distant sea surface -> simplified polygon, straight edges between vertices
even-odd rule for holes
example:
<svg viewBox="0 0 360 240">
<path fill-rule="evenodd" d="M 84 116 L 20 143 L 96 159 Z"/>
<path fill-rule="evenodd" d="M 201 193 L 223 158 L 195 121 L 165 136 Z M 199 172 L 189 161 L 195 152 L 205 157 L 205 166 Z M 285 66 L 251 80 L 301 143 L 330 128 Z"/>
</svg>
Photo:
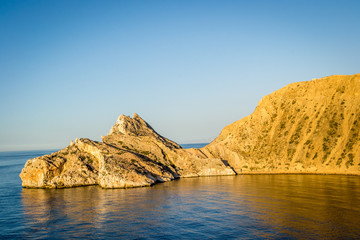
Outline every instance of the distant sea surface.
<svg viewBox="0 0 360 240">
<path fill-rule="evenodd" d="M 356 176 L 324 175 L 254 175 L 187 178 L 155 185 L 151 187 L 128 189 L 102 189 L 96 186 L 64 189 L 23 189 L 18 175 L 28 159 L 47 154 L 54 151 L 24 151 L 20 152 L 0 152 L 0 239 L 109 239 L 113 238 L 132 239 L 292 239 L 360 239 L 360 178 Z M 197 145 L 184 145 L 183 147 L 200 147 Z"/>
<path fill-rule="evenodd" d="M 195 143 L 193 144 L 180 144 L 184 149 L 193 148 L 201 148 L 209 144 L 210 143 Z"/>
</svg>

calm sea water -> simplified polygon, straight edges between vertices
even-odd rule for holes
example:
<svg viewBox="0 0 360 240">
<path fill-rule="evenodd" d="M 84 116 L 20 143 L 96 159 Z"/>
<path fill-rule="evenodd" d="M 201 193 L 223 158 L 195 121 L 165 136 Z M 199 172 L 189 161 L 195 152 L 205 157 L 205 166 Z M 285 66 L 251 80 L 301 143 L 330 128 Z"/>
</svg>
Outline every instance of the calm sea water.
<svg viewBox="0 0 360 240">
<path fill-rule="evenodd" d="M 67 189 L 22 189 L 19 174 L 27 159 L 52 152 L 53 151 L 0 152 L 0 239 L 71 239 L 75 238 L 98 239 L 118 238 L 131 239 L 260 239 L 360 239 L 360 177 L 352 176 L 300 175 L 256 175 L 190 178 L 156 185 L 152 187 L 129 189 L 102 189 L 96 186 Z"/>
</svg>

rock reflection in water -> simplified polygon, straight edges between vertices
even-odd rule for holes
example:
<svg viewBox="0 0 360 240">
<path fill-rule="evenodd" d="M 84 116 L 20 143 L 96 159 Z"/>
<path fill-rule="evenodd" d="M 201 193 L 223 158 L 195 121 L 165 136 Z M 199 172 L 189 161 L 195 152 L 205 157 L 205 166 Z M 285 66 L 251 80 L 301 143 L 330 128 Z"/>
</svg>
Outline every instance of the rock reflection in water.
<svg viewBox="0 0 360 240">
<path fill-rule="evenodd" d="M 183 179 L 146 188 L 126 189 L 102 189 L 97 186 L 57 190 L 51 189 L 22 189 L 22 197 L 25 219 L 27 224 L 25 236 L 44 238 L 72 238 L 76 237 L 99 238 L 117 237 L 130 238 L 158 238 L 162 237 L 175 238 L 240 238 L 244 237 L 277 238 L 330 238 L 359 237 L 360 228 L 358 224 L 360 217 L 360 178 L 351 176 L 293 175 L 248 175 L 244 176 L 210 177 Z"/>
</svg>

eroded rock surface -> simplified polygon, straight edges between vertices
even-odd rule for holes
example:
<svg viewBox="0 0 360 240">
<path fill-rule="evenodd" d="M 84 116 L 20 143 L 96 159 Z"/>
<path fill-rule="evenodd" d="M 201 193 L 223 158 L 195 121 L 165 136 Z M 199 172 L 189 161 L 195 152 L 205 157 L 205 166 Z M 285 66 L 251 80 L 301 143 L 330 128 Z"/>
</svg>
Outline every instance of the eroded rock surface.
<svg viewBox="0 0 360 240">
<path fill-rule="evenodd" d="M 88 139 L 78 139 L 67 147 L 55 153 L 28 160 L 20 175 L 24 187 L 41 188 L 57 188 L 93 185 L 97 184 L 104 188 L 121 188 L 149 186 L 159 182 L 169 181 L 181 177 L 221 175 L 234 175 L 235 173 L 223 160 L 215 158 L 209 158 L 197 149 L 184 150 L 177 144 L 161 136 L 152 129 L 150 125 L 136 114 L 132 118 L 121 115 L 111 129 L 109 135 L 102 137 L 104 142 L 99 142 Z"/>
</svg>

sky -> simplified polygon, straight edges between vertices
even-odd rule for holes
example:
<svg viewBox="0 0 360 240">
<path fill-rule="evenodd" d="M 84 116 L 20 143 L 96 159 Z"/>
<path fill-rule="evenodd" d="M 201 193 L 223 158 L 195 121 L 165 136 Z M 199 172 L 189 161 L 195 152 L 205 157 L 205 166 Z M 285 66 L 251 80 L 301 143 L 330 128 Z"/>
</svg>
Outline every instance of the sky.
<svg viewBox="0 0 360 240">
<path fill-rule="evenodd" d="M 13 1 L 1 0 L 0 5 L 0 151 L 47 149 L 59 149 L 65 147 L 74 139 L 84 137 L 96 140 L 107 134 L 120 114 L 131 115 L 136 112 L 160 134 L 179 143 L 211 142 L 225 126 L 252 113 L 262 97 L 293 82 L 304 81 L 336 74 L 355 74 L 360 72 L 360 1 L 308 1 L 304 0 L 282 1 L 227 1 L 195 0 L 149 1 L 93 1 L 89 0 L 57 1 Z"/>
</svg>

